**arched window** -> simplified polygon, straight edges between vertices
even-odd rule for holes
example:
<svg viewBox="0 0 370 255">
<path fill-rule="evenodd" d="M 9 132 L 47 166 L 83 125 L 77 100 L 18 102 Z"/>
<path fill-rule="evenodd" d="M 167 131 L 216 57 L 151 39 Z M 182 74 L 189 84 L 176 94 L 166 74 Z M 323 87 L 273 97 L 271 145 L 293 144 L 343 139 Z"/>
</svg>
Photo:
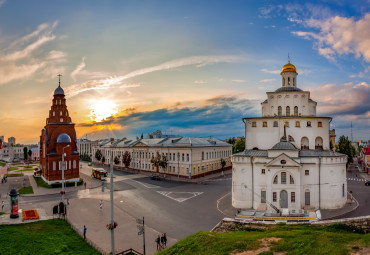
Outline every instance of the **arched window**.
<svg viewBox="0 0 370 255">
<path fill-rule="evenodd" d="M 310 205 L 310 191 L 309 190 L 305 190 L 305 205 Z"/>
<path fill-rule="evenodd" d="M 265 120 L 263 123 L 263 127 L 267 127 L 267 122 Z"/>
<path fill-rule="evenodd" d="M 278 127 L 278 121 L 274 121 L 274 122 L 273 126 L 276 127 Z"/>
<path fill-rule="evenodd" d="M 296 125 L 294 126 L 299 127 L 300 127 L 300 121 L 296 121 Z"/>
<path fill-rule="evenodd" d="M 286 172 L 281 172 L 281 184 L 286 184 Z"/>
<path fill-rule="evenodd" d="M 55 116 L 55 111 L 53 111 L 53 116 Z"/>
<path fill-rule="evenodd" d="M 318 127 L 322 127 L 322 122 L 318 122 Z"/>
<path fill-rule="evenodd" d="M 53 170 L 56 170 L 56 162 L 54 160 L 53 165 Z"/>
<path fill-rule="evenodd" d="M 76 160 L 73 160 L 73 169 L 77 168 L 76 167 Z"/>
<path fill-rule="evenodd" d="M 62 111 L 60 111 L 60 116 L 62 116 Z"/>
<path fill-rule="evenodd" d="M 321 149 L 322 151 L 323 147 L 323 140 L 322 138 L 318 136 L 317 138 L 316 136 L 315 143 L 315 149 Z"/>
<path fill-rule="evenodd" d="M 277 174 L 274 178 L 273 183 L 274 184 L 278 184 L 278 176 Z"/>
<path fill-rule="evenodd" d="M 290 85 L 290 77 L 288 77 L 288 85 Z"/>
<path fill-rule="evenodd" d="M 311 121 L 307 121 L 307 127 L 311 127 Z"/>
<path fill-rule="evenodd" d="M 307 137 L 302 137 L 301 142 L 301 149 L 309 149 L 309 141 Z"/>
<path fill-rule="evenodd" d="M 286 108 L 286 116 L 290 116 L 290 108 L 288 105 Z"/>
<path fill-rule="evenodd" d="M 256 122 L 252 122 L 252 127 L 256 127 Z"/>
<path fill-rule="evenodd" d="M 282 116 L 282 108 L 280 105 L 278 108 L 278 116 Z"/>
<path fill-rule="evenodd" d="M 297 116 L 298 116 L 298 106 L 295 106 L 294 109 L 294 115 Z"/>
</svg>

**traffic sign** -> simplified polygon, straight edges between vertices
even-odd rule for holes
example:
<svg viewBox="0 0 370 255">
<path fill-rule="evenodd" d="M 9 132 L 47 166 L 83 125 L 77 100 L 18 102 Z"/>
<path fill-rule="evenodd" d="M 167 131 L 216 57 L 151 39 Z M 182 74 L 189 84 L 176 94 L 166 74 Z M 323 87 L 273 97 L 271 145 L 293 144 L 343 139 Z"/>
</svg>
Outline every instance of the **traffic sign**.
<svg viewBox="0 0 370 255">
<path fill-rule="evenodd" d="M 137 233 L 139 234 L 137 235 L 142 235 L 144 233 L 141 231 Z"/>
<path fill-rule="evenodd" d="M 137 225 L 138 230 L 143 231 L 144 229 L 144 227 L 140 225 Z"/>
<path fill-rule="evenodd" d="M 143 224 L 144 223 L 142 219 L 136 219 L 136 222 L 139 224 Z"/>
</svg>

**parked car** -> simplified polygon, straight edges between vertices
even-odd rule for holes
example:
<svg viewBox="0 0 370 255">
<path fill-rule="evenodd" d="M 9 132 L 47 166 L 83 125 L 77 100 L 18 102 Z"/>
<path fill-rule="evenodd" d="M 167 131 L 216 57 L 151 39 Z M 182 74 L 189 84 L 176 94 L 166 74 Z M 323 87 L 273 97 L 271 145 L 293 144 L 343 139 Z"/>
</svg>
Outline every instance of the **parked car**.
<svg viewBox="0 0 370 255">
<path fill-rule="evenodd" d="M 152 177 L 151 175 L 151 180 L 156 180 L 160 181 L 161 180 L 159 176 L 160 175 L 153 175 Z"/>
<path fill-rule="evenodd" d="M 365 182 L 365 186 L 370 186 L 370 180 L 368 180 Z"/>
</svg>

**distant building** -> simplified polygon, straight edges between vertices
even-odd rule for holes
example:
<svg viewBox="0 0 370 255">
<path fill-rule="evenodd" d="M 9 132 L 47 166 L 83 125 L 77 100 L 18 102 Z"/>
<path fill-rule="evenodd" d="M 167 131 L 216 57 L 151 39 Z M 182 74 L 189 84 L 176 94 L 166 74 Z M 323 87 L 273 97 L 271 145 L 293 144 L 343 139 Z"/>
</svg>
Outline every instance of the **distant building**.
<svg viewBox="0 0 370 255">
<path fill-rule="evenodd" d="M 0 136 L 0 160 L 7 162 L 14 162 L 19 161 L 24 159 L 23 149 L 23 145 L 15 145 L 15 138 L 13 137 L 8 138 L 9 143 L 4 142 L 4 136 Z"/>
<path fill-rule="evenodd" d="M 63 89 L 60 86 L 60 81 L 57 89 L 55 89 L 51 107 L 48 118 L 46 120 L 46 126 L 42 129 L 40 139 L 40 166 L 42 173 L 42 177 L 46 183 L 62 182 L 62 154 L 65 153 L 64 162 L 65 162 L 64 169 L 65 170 L 64 177 L 66 181 L 79 181 L 79 155 L 77 147 L 77 139 L 74 124 L 71 119 L 67 110 L 66 101 Z"/>
<path fill-rule="evenodd" d="M 177 135 L 166 135 L 162 134 L 162 131 L 161 130 L 157 130 L 153 132 L 148 134 L 147 138 L 151 139 L 155 138 L 159 138 L 174 137 L 181 137 Z"/>
<path fill-rule="evenodd" d="M 80 157 L 87 156 L 91 158 L 92 160 L 93 153 L 92 155 L 92 150 L 93 146 L 97 146 L 99 143 L 99 141 L 93 141 L 86 139 L 82 139 L 82 138 L 77 140 L 77 146 Z"/>
<path fill-rule="evenodd" d="M 232 156 L 233 171 L 232 182 L 232 205 L 236 208 L 273 211 L 277 208 L 298 209 L 330 209 L 341 208 L 346 204 L 347 198 L 346 164 L 348 156 L 330 150 L 330 139 L 334 134 L 329 132 L 331 117 L 320 117 L 316 115 L 316 109 L 317 103 L 311 99 L 309 91 L 303 91 L 297 87 L 297 76 L 296 67 L 289 62 L 282 69 L 281 76 L 282 86 L 273 92 L 267 92 L 267 100 L 261 103 L 262 111 L 262 117 L 244 118 L 246 137 L 246 150 Z"/>
<path fill-rule="evenodd" d="M 360 163 L 365 172 L 368 172 L 366 173 L 370 174 L 370 147 L 364 147 L 361 152 L 360 155 Z"/>
<path fill-rule="evenodd" d="M 34 147 L 32 148 L 31 149 L 32 153 L 31 156 L 31 160 L 38 161 L 40 160 L 40 148 L 38 147 Z"/>
<path fill-rule="evenodd" d="M 221 159 L 225 161 L 224 169 L 230 168 L 231 164 L 230 157 L 232 153 L 232 145 L 216 139 L 197 138 L 189 137 L 167 137 L 163 138 L 159 138 L 132 140 L 124 138 L 117 141 L 106 141 L 102 142 L 97 146 L 93 146 L 93 162 L 101 164 L 102 160 L 98 161 L 95 157 L 96 150 L 100 150 L 105 160 L 105 164 L 109 165 L 113 152 L 113 159 L 117 156 L 119 163 L 114 165 L 120 167 L 124 167 L 122 160 L 123 155 L 126 151 L 130 153 L 132 159 L 131 161 L 130 168 L 144 171 L 164 173 L 170 175 L 188 178 L 194 178 L 222 170 Z M 168 163 L 166 168 L 159 167 L 158 170 L 150 160 L 159 154 L 162 158 L 166 157 Z"/>
<path fill-rule="evenodd" d="M 8 141 L 9 146 L 14 146 L 15 144 L 15 138 L 14 137 L 10 137 L 9 136 Z"/>
</svg>

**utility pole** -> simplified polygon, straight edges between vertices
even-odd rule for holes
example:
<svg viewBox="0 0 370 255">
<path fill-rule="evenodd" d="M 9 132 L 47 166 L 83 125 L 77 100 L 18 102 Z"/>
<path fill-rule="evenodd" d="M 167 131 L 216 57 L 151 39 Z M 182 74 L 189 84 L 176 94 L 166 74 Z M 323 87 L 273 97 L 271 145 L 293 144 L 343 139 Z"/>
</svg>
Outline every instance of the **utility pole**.
<svg viewBox="0 0 370 255">
<path fill-rule="evenodd" d="M 113 194 L 114 190 L 113 175 L 113 154 L 111 151 L 110 169 L 111 173 L 110 180 L 110 201 L 111 219 L 111 226 L 114 226 L 114 219 L 113 202 Z M 111 232 L 111 254 L 114 255 L 115 253 L 114 233 L 114 227 L 112 227 Z"/>
</svg>

